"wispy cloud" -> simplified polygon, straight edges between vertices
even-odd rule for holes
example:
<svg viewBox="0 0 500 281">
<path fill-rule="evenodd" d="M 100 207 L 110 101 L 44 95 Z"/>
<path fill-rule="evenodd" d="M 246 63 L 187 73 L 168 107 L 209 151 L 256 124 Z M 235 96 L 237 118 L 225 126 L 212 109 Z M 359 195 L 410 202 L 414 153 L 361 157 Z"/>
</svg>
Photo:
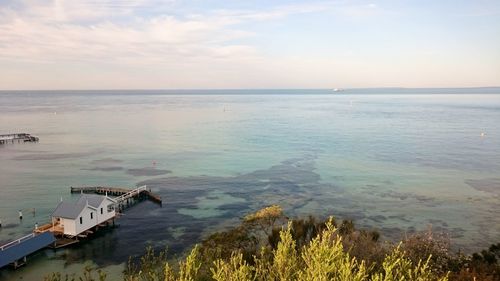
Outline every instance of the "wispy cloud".
<svg viewBox="0 0 500 281">
<path fill-rule="evenodd" d="M 0 88 L 26 88 L 25 77 L 29 75 L 32 88 L 80 88 L 99 80 L 101 84 L 92 87 L 159 87 L 250 87 L 255 84 L 262 87 L 318 87 L 343 81 L 346 86 L 355 82 L 360 87 L 360 69 L 386 68 L 387 81 L 393 79 L 392 52 L 388 52 L 385 45 L 373 46 L 378 38 L 387 38 L 386 28 L 391 28 L 389 18 L 392 13 L 379 1 L 351 0 L 319 0 L 275 6 L 272 1 L 254 7 L 252 1 L 243 5 L 221 4 L 214 8 L 208 8 L 196 0 L 198 6 L 193 7 L 180 0 L 0 0 Z M 374 76 L 367 72 L 363 81 L 372 81 Z M 356 55 L 345 56 L 346 50 L 355 50 Z M 399 45 L 394 44 L 394 51 L 402 53 Z M 385 22 L 377 28 L 368 28 L 379 22 Z M 394 33 L 404 36 L 405 28 Z M 492 78 L 496 73 L 486 70 Z M 376 70 L 377 78 L 383 72 Z"/>
<path fill-rule="evenodd" d="M 19 13 L 26 16 L 47 22 L 78 22 L 76 21 L 89 22 L 104 19 L 111 19 L 119 16 L 130 15 L 136 10 L 142 7 L 146 7 L 151 5 L 150 1 L 146 0 L 100 0 L 96 1 L 74 0 L 57 0 L 41 1 L 21 0 L 18 4 L 14 6 Z M 171 1 L 165 1 L 167 5 Z"/>
<path fill-rule="evenodd" d="M 202 57 L 217 59 L 231 58 L 242 59 L 257 55 L 257 50 L 253 46 L 234 43 L 235 40 L 255 35 L 250 32 L 236 28 L 235 25 L 251 21 L 262 21 L 278 19 L 294 14 L 315 12 L 325 8 L 324 4 L 299 5 L 278 7 L 265 11 L 245 11 L 223 10 L 208 11 L 204 14 L 189 14 L 182 17 L 165 14 L 148 17 L 140 13 L 147 9 L 151 9 L 155 3 L 147 0 L 95 1 L 56 0 L 47 2 L 22 1 L 17 7 L 9 6 L 0 9 L 0 47 L 0 59 L 36 62 L 75 61 L 89 61 L 100 60 L 144 63 L 155 61 L 174 61 L 193 60 Z M 161 4 L 166 5 L 173 4 L 173 0 Z M 125 15 L 127 20 L 122 20 Z"/>
</svg>

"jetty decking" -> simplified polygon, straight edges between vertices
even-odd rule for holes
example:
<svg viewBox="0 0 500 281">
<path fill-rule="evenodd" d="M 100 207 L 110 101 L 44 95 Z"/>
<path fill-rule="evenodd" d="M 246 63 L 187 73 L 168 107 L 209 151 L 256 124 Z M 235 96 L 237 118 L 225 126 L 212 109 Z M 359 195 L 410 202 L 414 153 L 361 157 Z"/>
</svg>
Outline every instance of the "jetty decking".
<svg viewBox="0 0 500 281">
<path fill-rule="evenodd" d="M 12 134 L 0 134 L 0 144 L 4 144 L 18 142 L 38 142 L 39 138 L 35 136 L 33 136 L 27 133 L 16 133 Z"/>
<path fill-rule="evenodd" d="M 49 223 L 48 223 L 38 227 L 38 228 L 34 230 L 34 233 L 39 233 L 50 232 L 54 234 L 55 235 L 63 235 L 63 231 L 64 229 L 60 225 Z"/>
<path fill-rule="evenodd" d="M 119 204 L 124 202 L 130 198 L 139 198 L 144 197 L 152 201 L 161 205 L 162 204 L 162 200 L 160 196 L 151 192 L 152 191 L 145 186 L 142 186 L 131 190 L 126 188 L 120 187 L 98 186 L 85 186 L 81 187 L 71 187 L 71 193 L 89 193 L 113 195 L 119 197 L 114 198 Z"/>
</svg>

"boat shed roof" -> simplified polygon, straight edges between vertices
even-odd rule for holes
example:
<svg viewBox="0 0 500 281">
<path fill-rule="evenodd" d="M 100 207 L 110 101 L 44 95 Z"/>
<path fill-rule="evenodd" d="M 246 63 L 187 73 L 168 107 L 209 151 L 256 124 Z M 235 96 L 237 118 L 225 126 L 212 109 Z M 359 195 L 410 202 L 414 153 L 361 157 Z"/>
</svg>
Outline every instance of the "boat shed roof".
<svg viewBox="0 0 500 281">
<path fill-rule="evenodd" d="M 87 204 L 88 201 L 88 205 L 94 208 L 98 208 L 106 198 L 106 196 L 96 195 L 82 194 L 77 201 L 77 204 Z"/>
<path fill-rule="evenodd" d="M 70 219 L 75 219 L 79 216 L 82 211 L 86 206 L 86 204 L 77 204 L 69 202 L 60 202 L 52 214 L 52 217 L 60 217 Z"/>
<path fill-rule="evenodd" d="M 76 219 L 87 205 L 93 209 L 97 209 L 101 205 L 104 200 L 108 199 L 114 202 L 114 200 L 106 196 L 82 194 L 76 202 L 67 202 L 61 201 L 53 212 L 51 217 L 58 217 L 70 219 Z"/>
</svg>

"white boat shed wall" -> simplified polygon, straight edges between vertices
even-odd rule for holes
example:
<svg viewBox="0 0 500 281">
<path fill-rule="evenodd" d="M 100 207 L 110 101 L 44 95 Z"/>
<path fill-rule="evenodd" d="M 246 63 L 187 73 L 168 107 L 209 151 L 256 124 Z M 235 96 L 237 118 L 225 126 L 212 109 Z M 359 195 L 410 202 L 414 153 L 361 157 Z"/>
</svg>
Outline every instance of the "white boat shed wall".
<svg viewBox="0 0 500 281">
<path fill-rule="evenodd" d="M 115 212 L 114 208 L 108 213 L 108 205 L 112 205 L 114 203 L 107 197 L 105 201 L 104 199 L 98 208 L 87 205 L 87 207 L 83 209 L 80 215 L 77 219 L 73 221 L 74 230 L 70 231 L 77 234 L 70 234 L 72 235 L 76 235 L 81 233 L 102 223 L 107 221 L 115 216 Z M 66 225 L 64 229 L 66 235 Z"/>
<path fill-rule="evenodd" d="M 115 201 L 110 198 L 106 196 L 101 196 L 103 200 L 102 200 L 98 206 L 93 206 L 89 205 L 87 200 L 82 209 L 82 206 L 83 205 L 75 204 L 75 208 L 81 208 L 81 210 L 78 215 L 73 218 L 66 218 L 62 216 L 54 216 L 52 221 L 57 221 L 59 218 L 59 224 L 63 227 L 65 235 L 69 235 L 74 236 L 78 235 L 85 231 L 94 227 L 115 217 L 116 213 L 114 209 Z M 87 195 L 82 195 L 78 201 L 86 200 L 85 199 Z"/>
</svg>

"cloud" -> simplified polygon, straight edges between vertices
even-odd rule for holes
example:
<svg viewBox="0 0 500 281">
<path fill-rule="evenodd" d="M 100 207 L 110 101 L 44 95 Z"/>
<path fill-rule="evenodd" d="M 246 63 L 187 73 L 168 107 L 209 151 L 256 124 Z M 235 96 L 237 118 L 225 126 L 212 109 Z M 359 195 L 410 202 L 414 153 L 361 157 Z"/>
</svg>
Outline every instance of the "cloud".
<svg viewBox="0 0 500 281">
<path fill-rule="evenodd" d="M 373 34 L 365 33 L 362 37 L 348 32 L 351 25 L 376 26 L 379 18 L 394 15 L 377 2 L 333 0 L 274 6 L 271 1 L 257 9 L 248 8 L 252 3 L 245 3 L 245 8 L 233 8 L 241 3 L 224 4 L 218 8 L 208 9 L 198 6 L 193 7 L 178 0 L 0 0 L 0 85 L 3 89 L 14 88 L 52 89 L 57 88 L 181 88 L 292 87 L 347 87 L 351 85 L 370 86 L 359 82 L 377 78 L 377 86 L 394 79 L 390 60 L 393 55 L 378 51 Z M 307 38 L 309 31 L 319 40 L 301 46 L 301 37 Z M 356 55 L 342 55 L 354 47 Z M 332 44 L 338 33 L 343 35 L 338 43 Z M 407 67 L 411 77 L 420 76 Z M 304 19 L 310 19 L 314 24 L 304 24 Z M 487 70 L 491 77 L 499 72 Z M 309 53 L 299 53 L 306 48 L 311 48 Z M 419 57 L 412 51 L 408 58 Z M 272 40 L 274 35 L 280 38 L 272 42 L 263 40 Z M 495 60 L 486 67 L 496 67 Z M 314 22 L 316 14 L 321 20 Z M 369 72 L 375 65 L 378 70 Z M 496 81 L 489 76 L 488 81 Z M 301 18 L 295 22 L 293 17 Z"/>
<path fill-rule="evenodd" d="M 33 88 L 73 88 L 109 79 L 111 87 L 140 87 L 161 83 L 183 87 L 197 87 L 199 83 L 218 85 L 215 80 L 226 81 L 230 79 L 240 82 L 245 78 L 232 74 L 237 67 L 251 69 L 258 72 L 257 66 L 266 60 L 257 46 L 241 41 L 258 35 L 243 28 L 245 24 L 260 21 L 279 20 L 292 15 L 317 12 L 328 8 L 327 2 L 272 7 L 261 10 L 207 10 L 202 13 L 183 12 L 177 9 L 175 0 L 160 1 L 156 0 L 103 0 L 95 1 L 73 0 L 22 0 L 9 2 L 0 7 L 0 61 L 4 67 L 0 71 L 0 85 L 8 88 L 25 87 L 31 83 Z M 96 88 L 107 88 L 102 83 Z M 146 77 L 145 72 L 155 72 Z M 144 71 L 137 75 L 138 68 Z M 196 74 L 199 78 L 193 79 Z"/>
<path fill-rule="evenodd" d="M 222 17 L 229 20 L 233 20 L 233 23 L 238 23 L 244 21 L 258 21 L 273 20 L 287 17 L 292 15 L 313 13 L 325 11 L 331 9 L 333 6 L 333 2 L 314 2 L 306 4 L 297 4 L 291 5 L 281 6 L 266 10 L 262 11 L 236 10 L 219 10 L 215 11 L 214 16 L 218 17 Z"/>
<path fill-rule="evenodd" d="M 132 14 L 134 5 L 127 0 L 127 5 L 114 9 L 105 4 L 93 5 L 88 5 L 80 1 L 54 1 L 48 4 L 23 6 L 22 10 L 16 11 L 10 8 L 0 10 L 0 15 L 3 19 L 0 23 L 0 59 L 15 61 L 50 63 L 78 61 L 94 62 L 104 60 L 110 62 L 125 61 L 130 62 L 134 60 L 140 61 L 188 55 L 195 53 L 209 53 L 211 49 L 203 46 L 222 44 L 228 40 L 238 38 L 243 33 L 222 32 L 228 25 L 221 21 L 183 20 L 170 16 L 158 16 L 151 18 L 132 16 L 126 21 L 113 20 L 119 15 Z"/>
<path fill-rule="evenodd" d="M 362 4 L 354 3 L 350 5 L 345 5 L 339 6 L 337 11 L 339 15 L 341 15 L 346 18 L 356 20 L 361 19 L 365 20 L 366 19 L 371 19 L 371 18 L 390 14 L 395 12 L 385 9 L 381 8 L 380 6 L 374 3 L 366 4 Z"/>
<path fill-rule="evenodd" d="M 238 29 L 234 26 L 246 22 L 272 20 L 299 13 L 309 13 L 324 9 L 324 5 L 300 5 L 279 7 L 265 11 L 238 11 L 222 10 L 210 11 L 205 14 L 189 14 L 182 17 L 165 14 L 150 16 L 142 14 L 155 7 L 154 3 L 149 0 L 93 1 L 71 0 L 55 0 L 53 1 L 23 1 L 16 7 L 11 5 L 0 9 L 0 55 L 0 59 L 14 61 L 49 63 L 65 61 L 93 62 L 103 60 L 110 62 L 144 63 L 192 60 L 202 57 L 217 59 L 231 58 L 242 59 L 258 55 L 258 51 L 254 46 L 235 43 L 236 40 L 253 36 L 253 33 Z M 165 2 L 174 5 L 173 0 Z"/>
<path fill-rule="evenodd" d="M 133 14 L 136 9 L 152 4 L 147 0 L 101 0 L 97 1 L 79 0 L 53 0 L 45 1 L 21 0 L 19 5 L 16 7 L 19 12 L 28 17 L 47 22 L 77 22 L 75 21 L 89 22 L 107 18 L 114 18 Z M 172 1 L 163 1 L 167 3 Z"/>
</svg>

